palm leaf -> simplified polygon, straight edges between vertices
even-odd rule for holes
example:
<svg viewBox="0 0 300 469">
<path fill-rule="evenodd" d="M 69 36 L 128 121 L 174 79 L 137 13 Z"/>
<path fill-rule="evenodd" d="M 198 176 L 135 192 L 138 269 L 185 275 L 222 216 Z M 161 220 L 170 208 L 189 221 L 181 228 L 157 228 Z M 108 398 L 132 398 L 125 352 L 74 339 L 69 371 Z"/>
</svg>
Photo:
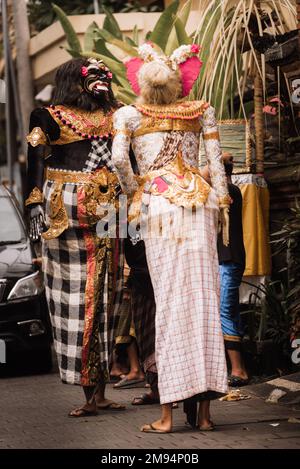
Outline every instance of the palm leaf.
<svg viewBox="0 0 300 469">
<path fill-rule="evenodd" d="M 178 43 L 182 45 L 185 44 L 191 44 L 192 42 L 192 40 L 188 35 L 185 30 L 185 27 L 183 23 L 180 19 L 181 18 L 176 18 L 175 25 L 176 34 Z"/>
<path fill-rule="evenodd" d="M 96 23 L 94 22 L 92 22 L 87 29 L 84 36 L 84 50 L 93 50 L 94 48 L 95 35 L 95 31 L 98 27 Z"/>
<path fill-rule="evenodd" d="M 102 38 L 95 40 L 95 52 L 102 55 L 112 59 L 120 63 L 123 63 L 114 55 L 113 55 L 107 47 L 105 42 Z"/>
<path fill-rule="evenodd" d="M 133 29 L 133 33 L 132 31 L 133 36 L 133 40 L 137 47 L 139 44 L 139 40 L 138 27 L 136 24 Z"/>
<path fill-rule="evenodd" d="M 72 51 L 78 52 L 80 53 L 82 49 L 81 45 L 76 32 L 73 27 L 67 16 L 62 9 L 55 4 L 52 4 L 53 9 L 57 16 L 66 35 L 69 46 Z"/>
<path fill-rule="evenodd" d="M 166 47 L 169 36 L 174 25 L 175 17 L 178 10 L 179 4 L 179 0 L 175 0 L 174 2 L 167 7 L 161 15 L 156 24 L 153 30 L 149 36 L 149 39 L 160 47 L 164 52 Z"/>
<path fill-rule="evenodd" d="M 103 25 L 103 29 L 104 29 L 113 35 L 116 39 L 120 39 L 121 40 L 123 39 L 123 35 L 120 28 L 118 23 L 114 16 L 111 12 L 110 10 L 103 6 L 102 8 L 106 15 Z"/>
<path fill-rule="evenodd" d="M 112 34 L 107 31 L 103 29 L 99 29 L 99 35 L 107 42 L 117 47 L 126 53 L 127 55 L 132 56 L 138 56 L 138 53 L 136 49 L 124 41 L 115 38 Z"/>
<path fill-rule="evenodd" d="M 166 55 L 170 55 L 178 46 L 184 44 L 184 42 L 180 42 L 178 39 L 177 33 L 174 25 L 169 36 L 165 49 L 165 53 Z M 180 11 L 178 12 L 177 16 L 181 21 L 184 29 L 186 25 L 190 14 L 192 4 L 192 0 L 188 0 L 184 5 Z"/>
</svg>

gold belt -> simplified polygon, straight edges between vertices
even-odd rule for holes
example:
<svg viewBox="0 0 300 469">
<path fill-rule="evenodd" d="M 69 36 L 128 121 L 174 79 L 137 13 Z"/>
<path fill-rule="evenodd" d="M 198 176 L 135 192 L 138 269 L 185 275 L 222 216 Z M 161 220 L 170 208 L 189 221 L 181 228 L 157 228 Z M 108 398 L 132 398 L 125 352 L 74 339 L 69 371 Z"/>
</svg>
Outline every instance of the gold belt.
<svg viewBox="0 0 300 469">
<path fill-rule="evenodd" d="M 146 190 L 153 195 L 162 196 L 170 201 L 170 203 L 187 208 L 193 208 L 206 203 L 211 188 L 207 182 L 203 179 L 198 169 L 183 163 L 181 155 L 178 155 L 172 162 L 163 167 L 151 171 L 142 177 L 138 175 L 137 179 L 139 186 L 133 197 L 129 213 L 129 221 L 139 218 L 142 200 L 142 194 L 144 193 L 146 184 L 149 183 L 150 187 Z M 155 181 L 156 178 L 164 178 L 168 187 L 161 192 Z"/>
<path fill-rule="evenodd" d="M 100 219 L 97 215 L 97 208 L 100 203 L 115 202 L 117 193 L 118 181 L 116 174 L 109 171 L 105 166 L 93 172 L 89 173 L 80 172 L 64 171 L 47 168 L 46 175 L 47 180 L 54 182 L 54 187 L 50 197 L 49 214 L 50 228 L 41 235 L 45 240 L 49 240 L 59 237 L 69 226 L 68 215 L 64 203 L 62 189 L 63 184 L 71 183 L 72 184 L 82 184 L 84 187 L 84 198 L 83 202 L 85 215 L 85 220 L 81 222 L 87 226 L 94 225 Z"/>
<path fill-rule="evenodd" d="M 91 173 L 83 172 L 68 171 L 64 171 L 47 168 L 46 175 L 46 179 L 55 182 L 62 184 L 68 183 L 79 184 L 90 184 L 101 185 L 105 186 L 109 184 L 117 183 L 118 181 L 117 177 L 115 173 L 111 173 L 106 167 L 104 167 Z"/>
</svg>

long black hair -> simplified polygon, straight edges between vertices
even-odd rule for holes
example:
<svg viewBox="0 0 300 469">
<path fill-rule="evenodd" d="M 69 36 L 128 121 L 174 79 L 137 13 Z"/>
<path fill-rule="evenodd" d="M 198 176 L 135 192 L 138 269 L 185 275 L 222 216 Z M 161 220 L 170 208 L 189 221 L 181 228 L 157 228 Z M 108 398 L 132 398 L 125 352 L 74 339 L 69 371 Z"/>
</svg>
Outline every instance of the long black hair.
<svg viewBox="0 0 300 469">
<path fill-rule="evenodd" d="M 52 102 L 55 105 L 63 105 L 76 107 L 88 111 L 94 111 L 101 108 L 105 113 L 118 107 L 118 105 L 110 85 L 107 93 L 103 93 L 99 99 L 93 96 L 82 88 L 82 81 L 81 68 L 90 65 L 88 59 L 82 58 L 77 58 L 69 61 L 59 67 L 56 73 L 55 82 L 55 87 Z"/>
</svg>

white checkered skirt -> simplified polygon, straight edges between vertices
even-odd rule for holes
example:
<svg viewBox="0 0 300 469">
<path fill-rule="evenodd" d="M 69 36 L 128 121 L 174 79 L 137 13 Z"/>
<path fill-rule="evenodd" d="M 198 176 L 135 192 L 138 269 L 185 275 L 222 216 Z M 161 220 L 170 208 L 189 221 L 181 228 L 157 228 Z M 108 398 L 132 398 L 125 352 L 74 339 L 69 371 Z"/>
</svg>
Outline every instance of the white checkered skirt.
<svg viewBox="0 0 300 469">
<path fill-rule="evenodd" d="M 218 204 L 215 192 L 211 190 L 206 206 L 198 208 L 197 214 L 172 204 L 164 197 L 151 195 L 147 218 L 155 224 L 162 213 L 164 220 L 169 213 L 176 215 L 176 224 L 183 229 L 181 238 L 159 237 L 145 239 L 146 255 L 155 295 L 156 307 L 156 333 L 155 350 L 160 398 L 162 404 L 183 400 L 210 390 L 222 393 L 227 392 L 227 373 L 219 310 L 219 273 L 216 242 L 217 242 Z M 190 222 L 194 222 L 192 236 L 186 237 L 190 232 Z"/>
</svg>

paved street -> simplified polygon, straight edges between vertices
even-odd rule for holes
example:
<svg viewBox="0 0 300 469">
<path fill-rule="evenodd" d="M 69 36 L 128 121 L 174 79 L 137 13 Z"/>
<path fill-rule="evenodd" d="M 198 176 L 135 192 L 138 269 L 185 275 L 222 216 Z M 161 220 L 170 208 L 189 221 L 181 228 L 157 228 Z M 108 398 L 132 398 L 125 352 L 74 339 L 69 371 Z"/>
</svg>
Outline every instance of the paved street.
<svg viewBox="0 0 300 469">
<path fill-rule="evenodd" d="M 266 386 L 272 389 L 272 385 L 251 386 L 242 390 L 246 394 L 251 393 L 251 399 L 237 402 L 214 402 L 212 408 L 212 416 L 217 426 L 216 431 L 205 433 L 191 430 L 184 425 L 184 416 L 181 404 L 179 409 L 174 411 L 175 418 L 174 433 L 166 435 L 142 434 L 138 428 L 144 423 L 149 423 L 159 416 L 159 406 L 134 407 L 130 405 L 131 398 L 142 393 L 146 389 L 114 390 L 110 384 L 107 395 L 127 405 L 127 410 L 122 412 L 110 411 L 103 411 L 94 417 L 75 419 L 68 418 L 67 414 L 70 409 L 81 403 L 81 388 L 61 384 L 56 373 L 46 375 L 0 378 L 1 411 L 0 448 L 93 448 L 97 449 L 140 448 L 148 449 L 155 448 L 173 449 L 218 448 L 300 448 L 300 423 L 288 423 L 289 417 L 300 418 L 299 405 L 287 404 L 266 404 L 264 392 Z"/>
</svg>

